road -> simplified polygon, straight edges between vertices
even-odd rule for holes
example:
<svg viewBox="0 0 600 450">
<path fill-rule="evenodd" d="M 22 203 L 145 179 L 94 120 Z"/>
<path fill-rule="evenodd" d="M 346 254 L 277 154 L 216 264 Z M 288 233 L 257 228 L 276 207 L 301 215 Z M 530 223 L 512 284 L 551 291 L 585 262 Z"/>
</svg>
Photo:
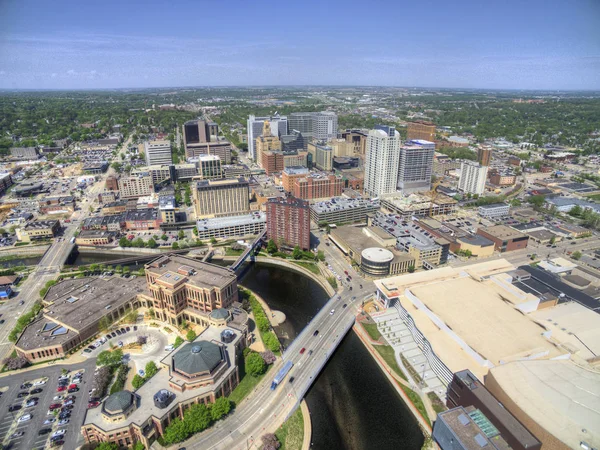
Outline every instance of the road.
<svg viewBox="0 0 600 450">
<path fill-rule="evenodd" d="M 370 296 L 373 290 L 373 284 L 362 279 L 346 262 L 342 254 L 335 248 L 323 244 L 318 247 L 325 251 L 327 260 L 338 274 L 343 274 L 346 269 L 353 279 L 348 283 L 344 281 L 341 292 L 332 297 L 285 351 L 281 359 L 249 397 L 238 406 L 232 415 L 204 433 L 195 436 L 179 446 L 189 449 L 207 450 L 212 449 L 256 449 L 261 447 L 260 437 L 265 433 L 274 431 L 297 406 L 353 322 L 363 299 Z M 294 366 L 281 384 L 274 390 L 270 390 L 271 383 L 284 361 L 294 361 Z M 302 347 L 306 351 L 300 354 Z M 313 335 L 318 329 L 318 336 Z M 293 382 L 288 381 L 293 377 Z"/>
</svg>

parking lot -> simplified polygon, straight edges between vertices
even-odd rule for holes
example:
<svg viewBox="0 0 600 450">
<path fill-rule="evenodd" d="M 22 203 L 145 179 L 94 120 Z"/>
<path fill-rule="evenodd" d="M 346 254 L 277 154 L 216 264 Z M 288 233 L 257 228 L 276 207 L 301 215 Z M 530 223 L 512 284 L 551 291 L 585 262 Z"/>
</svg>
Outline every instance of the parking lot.
<svg viewBox="0 0 600 450">
<path fill-rule="evenodd" d="M 88 394 L 87 386 L 93 374 L 95 364 L 93 360 L 85 363 L 71 366 L 56 366 L 8 376 L 0 379 L 0 442 L 5 448 L 16 449 L 31 449 L 56 448 L 73 449 L 84 443 L 80 433 L 87 406 Z M 59 380 L 63 369 L 70 370 L 64 382 L 68 383 L 65 392 L 57 392 Z M 68 393 L 68 386 L 72 384 L 77 371 L 82 373 L 76 391 Z M 57 396 L 73 396 L 71 405 L 65 406 L 69 401 Z M 61 406 L 55 406 L 55 412 L 49 413 L 49 407 L 53 404 Z M 63 419 L 67 419 L 59 425 L 61 412 L 64 412 Z M 58 443 L 52 447 L 52 436 Z"/>
</svg>

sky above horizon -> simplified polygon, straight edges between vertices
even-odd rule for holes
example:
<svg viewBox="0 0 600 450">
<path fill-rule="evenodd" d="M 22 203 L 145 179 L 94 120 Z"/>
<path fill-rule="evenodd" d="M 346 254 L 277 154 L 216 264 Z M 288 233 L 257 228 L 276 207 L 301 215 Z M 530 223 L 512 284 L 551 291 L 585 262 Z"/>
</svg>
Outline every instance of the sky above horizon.
<svg viewBox="0 0 600 450">
<path fill-rule="evenodd" d="M 179 0 L 175 1 L 105 0 L 99 2 L 27 0 L 0 0 L 0 89 L 63 89 L 251 85 L 373 85 L 460 88 L 562 90 L 600 89 L 600 0 L 480 0 L 362 1 L 347 0 L 284 2 Z"/>
</svg>

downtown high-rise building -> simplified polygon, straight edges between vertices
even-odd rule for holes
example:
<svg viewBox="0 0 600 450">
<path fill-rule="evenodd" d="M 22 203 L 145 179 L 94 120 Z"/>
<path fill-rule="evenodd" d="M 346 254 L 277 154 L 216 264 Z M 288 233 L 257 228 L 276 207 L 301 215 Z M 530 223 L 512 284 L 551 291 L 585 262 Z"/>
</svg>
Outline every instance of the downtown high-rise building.
<svg viewBox="0 0 600 450">
<path fill-rule="evenodd" d="M 490 166 L 491 162 L 492 152 L 492 148 L 486 147 L 479 147 L 478 150 L 478 161 L 480 165 L 485 166 Z"/>
<path fill-rule="evenodd" d="M 256 138 L 263 136 L 264 122 L 267 121 L 270 123 L 270 131 L 272 136 L 279 137 L 288 134 L 288 120 L 286 116 L 281 116 L 276 113 L 270 117 L 257 117 L 253 115 L 250 115 L 247 122 L 248 157 L 256 161 Z"/>
<path fill-rule="evenodd" d="M 488 166 L 481 165 L 475 162 L 463 162 L 461 165 L 461 172 L 458 185 L 459 191 L 472 194 L 480 195 L 484 193 L 488 170 Z"/>
<path fill-rule="evenodd" d="M 268 199 L 266 204 L 267 226 L 267 235 L 268 239 L 273 239 L 278 246 L 285 246 L 291 248 L 298 246 L 304 250 L 310 250 L 310 210 L 308 201 L 290 196 L 283 198 L 277 197 Z"/>
<path fill-rule="evenodd" d="M 400 152 L 398 174 L 398 181 L 397 185 L 398 189 L 404 193 L 408 193 L 426 191 L 430 190 L 434 156 L 435 150 L 435 143 L 424 140 L 413 140 L 400 147 Z"/>
<path fill-rule="evenodd" d="M 328 141 L 337 138 L 338 126 L 338 118 L 335 112 L 329 111 L 323 111 L 321 112 L 307 112 L 291 113 L 289 116 L 289 130 L 296 130 L 309 140 L 313 139 L 321 141 Z"/>
<path fill-rule="evenodd" d="M 400 136 L 399 132 L 392 126 L 377 125 L 374 130 L 370 130 L 367 137 L 366 148 L 364 189 L 367 194 L 373 197 L 377 197 L 396 192 L 397 179 L 398 179 Z"/>
<path fill-rule="evenodd" d="M 162 140 L 156 140 L 154 141 L 148 141 L 144 143 L 144 148 L 146 163 L 148 166 L 155 165 L 172 164 L 173 161 L 172 158 L 171 146 L 170 141 Z"/>
</svg>

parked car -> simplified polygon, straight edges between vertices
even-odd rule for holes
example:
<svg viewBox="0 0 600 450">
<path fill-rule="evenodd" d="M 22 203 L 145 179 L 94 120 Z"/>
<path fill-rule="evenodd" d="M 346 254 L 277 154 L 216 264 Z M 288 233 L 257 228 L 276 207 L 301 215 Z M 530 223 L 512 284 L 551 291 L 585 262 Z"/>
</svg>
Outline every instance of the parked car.
<svg viewBox="0 0 600 450">
<path fill-rule="evenodd" d="M 56 419 L 54 417 L 50 417 L 52 418 L 49 418 L 44 421 L 44 425 L 48 425 L 54 423 Z"/>
<path fill-rule="evenodd" d="M 23 407 L 20 405 L 11 405 L 8 409 L 9 412 L 13 412 L 21 409 Z"/>
<path fill-rule="evenodd" d="M 52 429 L 50 428 L 43 428 L 38 431 L 38 435 L 42 436 L 45 435 L 46 435 L 52 431 Z"/>
<path fill-rule="evenodd" d="M 29 395 L 29 392 L 20 392 L 19 394 L 18 392 L 17 398 L 21 398 L 25 397 Z"/>
<path fill-rule="evenodd" d="M 28 383 L 23 383 L 20 387 L 20 389 L 28 389 L 32 387 L 32 384 L 27 382 Z"/>
<path fill-rule="evenodd" d="M 68 393 L 73 393 L 78 391 L 80 389 L 76 388 L 69 388 L 68 391 Z"/>
<path fill-rule="evenodd" d="M 61 408 L 63 406 L 59 403 L 54 403 L 49 406 L 49 410 L 53 411 L 53 410 Z"/>
<path fill-rule="evenodd" d="M 98 406 L 99 406 L 100 402 L 96 401 L 92 401 L 88 403 L 87 407 L 88 409 L 92 409 Z"/>
<path fill-rule="evenodd" d="M 60 426 L 64 426 L 68 424 L 70 420 L 69 418 L 65 418 L 67 419 L 63 419 L 58 422 L 59 427 Z"/>
<path fill-rule="evenodd" d="M 40 380 L 35 382 L 34 381 L 33 386 L 37 387 L 42 386 L 46 384 L 46 381 L 44 380 Z"/>
<path fill-rule="evenodd" d="M 26 414 L 22 416 L 17 420 L 18 423 L 22 423 L 28 421 L 32 419 L 32 415 L 30 414 Z"/>
<path fill-rule="evenodd" d="M 10 436 L 11 439 L 15 439 L 20 437 L 24 435 L 25 433 L 22 431 L 18 431 L 14 433 Z"/>
<path fill-rule="evenodd" d="M 66 430 L 62 429 L 60 429 L 51 434 L 53 435 L 50 437 L 53 438 L 59 436 L 63 436 L 66 432 Z"/>
</svg>

